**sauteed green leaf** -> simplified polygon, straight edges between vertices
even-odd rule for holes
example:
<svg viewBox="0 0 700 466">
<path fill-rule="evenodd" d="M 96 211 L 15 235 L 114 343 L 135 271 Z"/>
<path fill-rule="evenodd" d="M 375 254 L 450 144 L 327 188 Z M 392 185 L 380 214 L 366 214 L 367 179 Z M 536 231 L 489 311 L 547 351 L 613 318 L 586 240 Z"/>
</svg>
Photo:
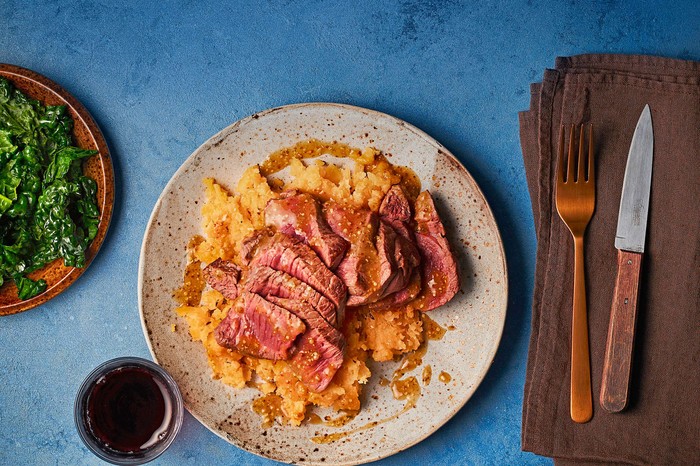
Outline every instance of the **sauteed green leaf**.
<svg viewBox="0 0 700 466">
<path fill-rule="evenodd" d="M 93 150 L 86 150 L 73 146 L 72 135 L 73 122 L 64 106 L 44 106 L 41 102 L 29 98 L 17 89 L 6 79 L 0 77 L 0 285 L 9 280 L 14 280 L 20 299 L 28 299 L 46 290 L 45 280 L 32 280 L 26 275 L 61 257 L 66 266 L 84 267 L 86 250 L 91 240 L 96 236 L 99 216 L 96 200 L 97 186 L 95 181 L 82 173 L 82 160 L 97 153 Z"/>
</svg>

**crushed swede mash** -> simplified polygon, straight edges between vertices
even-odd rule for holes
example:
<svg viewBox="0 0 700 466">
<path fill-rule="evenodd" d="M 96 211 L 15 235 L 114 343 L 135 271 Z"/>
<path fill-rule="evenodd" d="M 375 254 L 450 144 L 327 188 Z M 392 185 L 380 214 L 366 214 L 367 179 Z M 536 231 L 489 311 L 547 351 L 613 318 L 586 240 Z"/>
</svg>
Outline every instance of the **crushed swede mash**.
<svg viewBox="0 0 700 466">
<path fill-rule="evenodd" d="M 265 414 L 270 422 L 279 415 L 278 422 L 300 425 L 312 405 L 331 408 L 337 411 L 354 412 L 360 410 L 360 392 L 371 375 L 366 363 L 369 357 L 377 361 L 388 361 L 418 348 L 423 341 L 423 326 L 420 312 L 409 307 L 395 310 L 373 311 L 366 309 L 348 310 L 342 331 L 347 341 L 345 360 L 330 385 L 320 393 L 311 392 L 299 381 L 286 362 L 257 359 L 220 346 L 215 341 L 214 330 L 232 306 L 218 291 L 207 289 L 201 293 L 201 297 L 177 308 L 176 312 L 187 321 L 192 339 L 201 342 L 206 350 L 213 377 L 235 388 L 255 387 L 265 395 L 278 397 L 279 412 Z M 264 227 L 264 210 L 268 201 L 278 197 L 283 190 L 294 189 L 310 193 L 322 201 L 331 200 L 349 205 L 377 210 L 385 194 L 394 184 L 403 183 L 408 193 L 417 193 L 420 188 L 415 185 L 417 178 L 405 168 L 391 165 L 380 152 L 371 148 L 359 150 L 340 145 L 311 140 L 285 150 L 290 178 L 286 183 L 272 176 L 263 176 L 259 165 L 249 167 L 232 191 L 210 179 L 205 179 L 206 201 L 202 208 L 202 222 L 204 237 L 190 243 L 190 262 L 207 264 L 219 258 L 238 262 L 238 244 L 255 230 Z M 343 167 L 317 159 L 307 160 L 295 155 L 312 149 L 319 154 L 326 148 L 330 152 L 342 150 L 346 156 L 354 161 L 354 167 Z"/>
</svg>

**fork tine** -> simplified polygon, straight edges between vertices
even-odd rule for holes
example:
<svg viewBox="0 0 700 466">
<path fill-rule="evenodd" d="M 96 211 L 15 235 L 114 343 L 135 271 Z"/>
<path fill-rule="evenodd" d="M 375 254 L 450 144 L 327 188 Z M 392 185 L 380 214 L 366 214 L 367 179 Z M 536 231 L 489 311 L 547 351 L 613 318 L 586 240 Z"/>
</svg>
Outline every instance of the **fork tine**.
<svg viewBox="0 0 700 466">
<path fill-rule="evenodd" d="M 566 178 L 566 183 L 574 181 L 575 169 L 574 162 L 575 164 L 575 159 L 574 144 L 576 132 L 575 131 L 575 126 L 576 125 L 572 124 L 570 129 L 569 138 L 568 163 Z"/>
<path fill-rule="evenodd" d="M 589 145 L 588 150 L 589 148 L 588 155 L 588 177 L 586 181 L 591 183 L 595 183 L 595 170 L 593 142 L 593 127 L 591 123 L 589 126 Z"/>
<path fill-rule="evenodd" d="M 560 131 L 560 135 L 558 149 L 557 179 L 557 183 L 563 183 L 565 176 L 566 168 L 564 164 L 564 158 L 565 150 L 564 146 L 565 136 L 565 126 L 561 125 Z"/>
<path fill-rule="evenodd" d="M 577 175 L 576 182 L 585 182 L 585 171 L 586 165 L 584 161 L 584 157 L 585 129 L 584 124 L 581 124 L 579 134 L 579 149 L 577 161 Z"/>
</svg>

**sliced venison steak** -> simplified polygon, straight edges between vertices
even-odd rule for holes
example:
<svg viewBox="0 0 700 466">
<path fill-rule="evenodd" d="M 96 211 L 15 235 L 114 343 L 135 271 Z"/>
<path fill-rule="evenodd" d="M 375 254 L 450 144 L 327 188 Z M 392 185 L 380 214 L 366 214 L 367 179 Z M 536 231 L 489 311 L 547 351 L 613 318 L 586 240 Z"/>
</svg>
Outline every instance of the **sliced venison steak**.
<svg viewBox="0 0 700 466">
<path fill-rule="evenodd" d="M 422 257 L 422 289 L 416 300 L 417 307 L 424 311 L 431 310 L 449 301 L 459 289 L 459 279 L 456 261 L 445 235 L 445 229 L 439 217 L 432 198 L 428 191 L 424 191 L 418 197 L 415 204 L 416 236 L 416 241 Z"/>
<path fill-rule="evenodd" d="M 279 360 L 285 360 L 290 358 L 295 342 L 299 336 L 305 332 L 306 326 L 301 319 L 289 311 L 266 300 L 258 294 L 244 292 L 240 299 L 218 326 L 215 331 L 215 339 L 219 345 L 236 350 L 244 354 L 264 359 Z"/>
<path fill-rule="evenodd" d="M 422 287 L 421 272 L 420 267 L 414 269 L 408 284 L 402 289 L 381 299 L 378 301 L 369 305 L 372 310 L 382 310 L 396 308 L 408 303 L 415 299 L 421 291 Z"/>
<path fill-rule="evenodd" d="M 317 200 L 309 194 L 292 191 L 283 194 L 283 198 L 270 200 L 265 209 L 265 218 L 267 226 L 273 226 L 283 233 L 300 239 L 310 246 L 318 255 L 327 267 L 333 269 L 339 264 L 349 247 L 348 242 L 333 232 L 329 227 L 321 212 L 321 208 Z"/>
<path fill-rule="evenodd" d="M 265 298 L 276 305 L 284 308 L 301 319 L 307 326 L 307 328 L 325 328 L 332 329 L 333 333 L 339 333 L 339 330 L 332 326 L 328 322 L 312 305 L 307 302 L 296 299 L 284 298 L 271 295 Z"/>
<path fill-rule="evenodd" d="M 400 185 L 393 185 L 383 199 L 379 209 L 381 221 L 388 223 L 398 235 L 393 253 L 398 272 L 385 291 L 385 296 L 399 291 L 407 287 L 411 281 L 414 270 L 420 263 L 421 259 L 415 240 L 413 229 L 412 211 L 409 201 Z M 408 296 L 414 291 L 410 291 L 404 296 Z"/>
<path fill-rule="evenodd" d="M 271 267 L 259 265 L 252 268 L 249 272 L 244 286 L 247 291 L 265 296 L 272 296 L 297 300 L 306 302 L 315 308 L 322 317 L 335 327 L 338 323 L 336 309 L 332 302 L 312 288 L 312 287 L 285 272 L 273 269 Z"/>
<path fill-rule="evenodd" d="M 255 230 L 248 236 L 241 241 L 239 257 L 243 265 L 249 265 L 262 243 L 263 244 L 268 244 L 271 239 L 277 234 L 270 228 L 264 228 L 266 229 Z"/>
<path fill-rule="evenodd" d="M 241 269 L 231 261 L 226 261 L 219 258 L 205 267 L 202 272 L 207 283 L 214 289 L 222 293 L 223 296 L 231 300 L 235 299 L 238 295 L 238 284 L 240 277 Z"/>
<path fill-rule="evenodd" d="M 280 233 L 271 236 L 267 235 L 256 237 L 257 246 L 248 254 L 251 259 L 249 264 L 252 269 L 258 266 L 266 266 L 286 273 L 305 283 L 324 296 L 334 304 L 337 310 L 339 324 L 342 324 L 347 298 L 347 288 L 340 278 L 328 269 L 311 249 L 306 245 L 295 239 Z"/>
<path fill-rule="evenodd" d="M 379 299 L 390 281 L 396 273 L 396 269 L 392 261 L 387 258 L 383 248 L 379 250 L 375 244 L 380 224 L 378 215 L 370 210 L 352 208 L 329 202 L 323 207 L 329 226 L 339 235 L 351 243 L 350 249 L 335 271 L 346 285 L 349 293 L 348 306 L 357 306 L 373 302 Z"/>
<path fill-rule="evenodd" d="M 381 203 L 379 210 L 379 215 L 390 223 L 398 233 L 407 238 L 412 238 L 409 226 L 412 221 L 412 214 L 409 201 L 400 185 L 393 185 L 385 195 Z"/>
<path fill-rule="evenodd" d="M 324 390 L 330 383 L 343 362 L 345 343 L 343 335 L 335 328 L 327 323 L 314 308 L 305 302 L 288 299 L 272 297 L 267 298 L 272 302 L 292 312 L 306 324 L 307 330 L 299 339 L 290 361 L 290 366 L 308 388 L 317 392 Z"/>
<path fill-rule="evenodd" d="M 380 222 L 379 234 L 377 238 L 377 247 L 382 257 L 391 262 L 396 272 L 392 279 L 388 282 L 380 297 L 381 298 L 396 292 L 406 287 L 409 283 L 414 270 L 420 264 L 420 256 L 416 245 L 410 240 L 397 233 L 396 230 L 388 223 L 383 218 Z"/>
<path fill-rule="evenodd" d="M 337 371 L 342 365 L 344 356 L 342 349 L 331 341 L 318 329 L 312 328 L 305 333 L 300 339 L 296 350 L 290 361 L 292 368 L 306 386 L 313 391 L 319 392 L 327 388 Z"/>
<path fill-rule="evenodd" d="M 395 231 L 403 238 L 407 241 L 408 252 L 410 255 L 410 262 L 416 264 L 420 262 L 420 255 L 417 248 L 413 231 L 415 227 L 412 217 L 412 210 L 409 201 L 400 185 L 394 185 L 386 194 L 380 206 L 379 213 L 382 219 L 390 224 Z"/>
</svg>

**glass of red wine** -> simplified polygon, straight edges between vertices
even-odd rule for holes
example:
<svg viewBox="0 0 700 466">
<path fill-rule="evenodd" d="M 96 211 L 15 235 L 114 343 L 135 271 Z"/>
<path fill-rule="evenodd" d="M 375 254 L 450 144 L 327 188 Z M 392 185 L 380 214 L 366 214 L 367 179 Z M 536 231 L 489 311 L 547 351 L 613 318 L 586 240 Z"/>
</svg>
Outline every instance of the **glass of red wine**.
<svg viewBox="0 0 700 466">
<path fill-rule="evenodd" d="M 181 394 L 175 382 L 167 372 L 151 361 L 134 357 L 122 357 L 105 362 L 91 372 L 80 387 L 76 400 L 74 412 L 76 425 L 81 438 L 89 450 L 103 460 L 118 465 L 136 465 L 146 463 L 156 458 L 168 448 L 180 429 L 183 418 L 183 403 Z"/>
</svg>

